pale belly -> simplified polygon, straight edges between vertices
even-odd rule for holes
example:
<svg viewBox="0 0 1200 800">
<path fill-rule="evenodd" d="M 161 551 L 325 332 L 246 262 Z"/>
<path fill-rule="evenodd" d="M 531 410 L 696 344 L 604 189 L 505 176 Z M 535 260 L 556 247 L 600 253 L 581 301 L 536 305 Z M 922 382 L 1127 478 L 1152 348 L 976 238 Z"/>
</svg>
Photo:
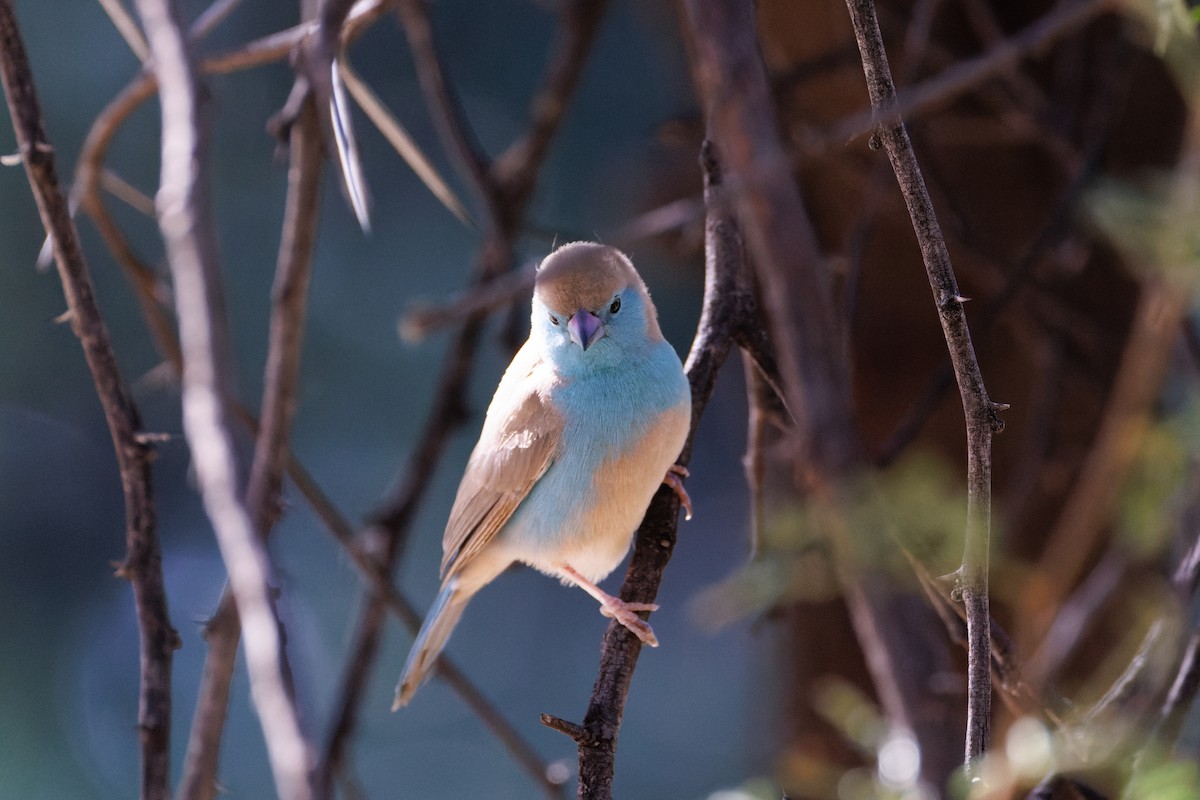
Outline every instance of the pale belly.
<svg viewBox="0 0 1200 800">
<path fill-rule="evenodd" d="M 655 414 L 640 426 L 631 420 L 606 420 L 602 427 L 572 431 L 575 440 L 564 440 L 564 454 L 549 469 L 498 536 L 495 544 L 509 557 L 561 578 L 561 567 L 566 564 L 592 582 L 599 581 L 613 571 L 627 553 L 635 531 L 653 495 L 682 448 L 690 423 L 690 403 L 679 402 L 673 407 Z"/>
</svg>

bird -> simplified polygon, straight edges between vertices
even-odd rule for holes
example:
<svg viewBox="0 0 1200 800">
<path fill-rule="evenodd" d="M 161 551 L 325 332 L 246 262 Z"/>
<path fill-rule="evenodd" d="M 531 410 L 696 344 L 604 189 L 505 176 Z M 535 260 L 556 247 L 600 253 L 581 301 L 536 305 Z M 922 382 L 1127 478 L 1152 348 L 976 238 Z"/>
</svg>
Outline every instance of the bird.
<svg viewBox="0 0 1200 800">
<path fill-rule="evenodd" d="M 566 584 L 580 587 L 600 603 L 601 613 L 616 620 L 649 646 L 658 646 L 657 636 L 638 612 L 657 610 L 658 605 L 622 601 L 596 586 L 625 558 L 635 532 L 658 486 L 665 483 L 678 494 L 690 520 L 693 507 L 682 482 L 688 471 L 676 463 L 691 425 L 691 390 L 677 353 L 662 333 L 648 289 L 629 258 L 615 248 L 595 242 L 573 242 L 557 248 L 542 260 L 535 275 L 529 336 L 504 373 L 487 410 L 480 437 L 469 458 L 444 531 L 441 588 L 414 641 L 396 689 L 393 711 L 406 704 L 429 675 L 470 599 L 514 563 L 523 563 Z"/>
</svg>

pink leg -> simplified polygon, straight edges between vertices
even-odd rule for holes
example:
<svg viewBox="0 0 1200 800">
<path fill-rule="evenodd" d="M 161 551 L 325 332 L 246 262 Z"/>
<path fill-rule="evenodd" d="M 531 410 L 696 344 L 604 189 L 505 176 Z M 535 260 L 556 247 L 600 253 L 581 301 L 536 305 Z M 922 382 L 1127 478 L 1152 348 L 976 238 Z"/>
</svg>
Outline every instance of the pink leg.
<svg viewBox="0 0 1200 800">
<path fill-rule="evenodd" d="M 681 479 L 689 476 L 689 470 L 677 464 L 672 464 L 662 482 L 671 488 L 679 498 L 681 503 L 685 510 L 685 519 L 690 520 L 693 515 L 693 507 L 689 495 L 684 487 Z"/>
<path fill-rule="evenodd" d="M 650 625 L 644 620 L 637 616 L 636 611 L 655 611 L 660 607 L 656 604 L 648 603 L 626 602 L 605 592 L 568 565 L 561 563 L 558 567 L 560 573 L 576 584 L 600 603 L 602 615 L 612 618 L 629 630 L 648 646 L 657 647 L 659 643 Z"/>
</svg>

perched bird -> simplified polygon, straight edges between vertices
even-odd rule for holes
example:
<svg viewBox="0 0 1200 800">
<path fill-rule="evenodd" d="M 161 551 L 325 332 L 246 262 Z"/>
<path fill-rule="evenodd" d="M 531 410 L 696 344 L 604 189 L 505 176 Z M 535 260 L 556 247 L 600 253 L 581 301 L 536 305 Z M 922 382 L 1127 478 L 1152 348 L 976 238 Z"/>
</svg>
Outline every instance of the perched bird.
<svg viewBox="0 0 1200 800">
<path fill-rule="evenodd" d="M 578 242 L 562 246 L 544 259 L 536 273 L 530 335 L 507 369 L 488 408 L 483 428 L 459 486 L 443 538 L 442 587 L 416 638 L 397 687 L 394 709 L 407 703 L 428 674 L 471 597 L 516 561 L 585 590 L 600 603 L 600 608 L 651 646 L 658 646 L 652 629 L 636 612 L 656 610 L 655 604 L 626 603 L 595 586 L 620 563 L 659 483 L 666 483 L 678 493 L 690 517 L 691 506 L 679 477 L 687 472 L 675 464 L 691 424 L 690 388 L 677 354 L 661 333 L 655 308 L 640 276 L 626 255 L 606 245 Z"/>
</svg>

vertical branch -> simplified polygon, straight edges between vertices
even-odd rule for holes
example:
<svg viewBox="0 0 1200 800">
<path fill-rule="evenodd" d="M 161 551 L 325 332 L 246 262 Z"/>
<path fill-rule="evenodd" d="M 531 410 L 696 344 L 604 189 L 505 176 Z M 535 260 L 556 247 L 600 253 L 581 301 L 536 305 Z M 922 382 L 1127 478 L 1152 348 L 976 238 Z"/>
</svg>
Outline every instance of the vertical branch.
<svg viewBox="0 0 1200 800">
<path fill-rule="evenodd" d="M 289 436 L 296 405 L 302 340 L 319 198 L 321 143 L 317 117 L 310 98 L 304 103 L 289 133 L 289 186 L 274 286 L 267 359 L 264 374 L 264 387 L 255 450 L 246 495 L 247 510 L 259 535 L 265 538 L 279 517 L 282 476 L 290 457 Z M 232 595 L 227 587 L 213 617 L 204 628 L 208 648 L 179 793 L 179 798 L 211 798 L 215 794 L 221 741 L 241 629 Z"/>
<path fill-rule="evenodd" d="M 290 800 L 309 798 L 309 748 L 301 730 L 297 710 L 290 696 L 280 658 L 280 635 L 271 600 L 269 559 L 241 497 L 233 441 L 227 420 L 228 350 L 207 181 L 207 128 L 200 114 L 200 89 L 188 45 L 170 0 L 137 0 L 160 87 L 162 114 L 162 178 L 157 200 L 158 215 L 173 278 L 183 360 L 182 395 L 184 424 L 205 508 L 213 524 L 242 626 L 246 631 L 246 654 L 252 694 L 263 730 L 278 793 Z"/>
<path fill-rule="evenodd" d="M 153 453 L 142 437 L 140 417 L 120 370 L 101 314 L 95 300 L 91 276 L 57 176 L 53 150 L 42 127 L 41 114 L 26 53 L 9 0 L 0 0 L 0 71 L 16 138 L 44 227 L 53 241 L 55 260 L 69 310 L 72 329 L 80 341 L 112 437 L 123 489 L 126 518 L 126 559 L 117 571 L 133 586 L 140 641 L 140 669 L 138 725 L 141 748 L 140 797 L 144 800 L 160 800 L 169 796 L 169 747 L 172 658 L 180 640 L 169 621 L 153 501 L 150 464 Z"/>
<path fill-rule="evenodd" d="M 963 404 L 967 434 L 968 519 L 959 585 L 968 616 L 968 715 L 965 756 L 968 766 L 974 766 L 989 744 L 991 687 L 990 670 L 990 617 L 988 607 L 988 576 L 991 488 L 991 438 L 1004 427 L 996 413 L 1004 407 L 989 400 L 976 357 L 951 262 L 904 124 L 894 110 L 896 94 L 872 0 L 846 0 L 861 56 L 872 107 L 878 117 L 877 137 L 886 150 L 901 189 L 922 254 Z"/>
<path fill-rule="evenodd" d="M 879 571 L 857 562 L 849 537 L 850 513 L 864 489 L 855 474 L 867 468 L 854 417 L 844 319 L 837 317 L 831 274 L 792 172 L 792 160 L 780 137 L 775 109 L 759 47 L 754 6 L 749 0 L 686 0 L 680 5 L 696 87 L 707 112 L 710 129 L 726 161 L 728 194 L 744 228 L 773 343 L 778 349 L 781 393 L 795 423 L 788 452 L 791 496 L 811 503 L 815 524 L 836 550 L 843 593 L 870 676 L 891 720 L 913 731 L 925 754 L 920 769 L 932 784 L 945 779 L 946 723 L 954 711 L 947 696 L 933 693 L 927 675 L 948 666 L 946 653 L 923 643 L 938 623 L 925 608 L 896 601 L 905 594 Z"/>
</svg>

